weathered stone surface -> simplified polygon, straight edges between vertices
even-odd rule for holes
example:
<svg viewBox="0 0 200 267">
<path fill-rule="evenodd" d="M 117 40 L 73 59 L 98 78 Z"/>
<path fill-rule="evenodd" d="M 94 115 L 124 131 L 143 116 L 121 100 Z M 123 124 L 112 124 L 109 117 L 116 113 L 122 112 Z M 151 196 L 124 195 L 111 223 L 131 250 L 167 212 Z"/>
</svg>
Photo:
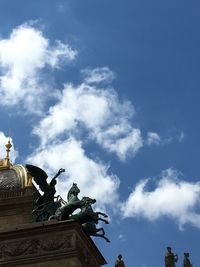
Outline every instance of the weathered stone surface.
<svg viewBox="0 0 200 267">
<path fill-rule="evenodd" d="M 0 267 L 99 267 L 105 264 L 105 260 L 91 239 L 84 231 L 79 222 L 70 220 L 64 221 L 46 221 L 33 223 L 33 218 L 32 214 L 36 201 L 41 196 L 32 183 L 32 179 L 31 175 L 23 165 L 12 165 L 9 160 L 10 143 L 7 146 L 7 154 L 6 158 L 0 161 Z"/>
<path fill-rule="evenodd" d="M 0 231 L 0 267 L 10 267 L 14 266 L 27 267 L 34 267 L 32 266 L 41 267 L 61 266 L 74 267 L 98 267 L 106 263 L 105 260 L 98 250 L 93 242 L 84 232 L 79 224 L 79 223 L 73 221 L 57 222 L 52 221 L 50 222 L 29 224 L 18 227 L 18 229 L 13 228 Z"/>
<path fill-rule="evenodd" d="M 32 212 L 34 205 L 35 200 L 38 196 L 38 191 L 37 193 L 36 189 L 32 186 L 26 188 L 18 190 L 5 192 L 1 191 L 1 193 L 4 197 L 5 198 L 0 198 L 0 230 L 12 226 L 16 226 L 23 224 L 31 223 L 32 221 Z"/>
</svg>

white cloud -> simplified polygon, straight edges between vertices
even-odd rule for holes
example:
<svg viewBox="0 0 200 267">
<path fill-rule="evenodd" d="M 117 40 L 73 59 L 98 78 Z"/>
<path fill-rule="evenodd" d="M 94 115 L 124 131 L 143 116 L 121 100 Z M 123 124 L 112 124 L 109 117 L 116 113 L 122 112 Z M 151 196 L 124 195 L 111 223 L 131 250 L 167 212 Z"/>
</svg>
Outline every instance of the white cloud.
<svg viewBox="0 0 200 267">
<path fill-rule="evenodd" d="M 106 149 L 110 152 L 114 153 L 118 156 L 120 160 L 125 161 L 128 155 L 133 156 L 137 155 L 136 154 L 143 145 L 143 141 L 140 130 L 136 128 L 132 128 L 128 125 L 122 130 L 124 131 L 119 133 L 119 128 L 121 128 L 121 125 L 116 125 L 109 127 L 107 130 L 103 131 L 96 132 L 96 137 L 99 144 L 100 144 Z M 122 133 L 122 138 L 121 136 Z"/>
<path fill-rule="evenodd" d="M 145 144 L 148 145 L 168 145 L 175 141 L 181 143 L 185 138 L 185 133 L 183 131 L 179 132 L 175 129 L 169 131 L 168 136 L 164 138 L 161 138 L 159 134 L 155 132 L 148 132 L 147 134 L 147 138 Z"/>
<path fill-rule="evenodd" d="M 81 191 L 80 196 L 88 196 L 93 197 L 97 199 L 98 205 L 104 208 L 106 204 L 107 205 L 113 204 L 117 199 L 117 191 L 119 184 L 119 180 L 117 176 L 108 173 L 108 166 L 107 166 L 101 162 L 93 160 L 86 155 L 81 142 L 79 142 L 73 138 L 54 144 L 49 144 L 45 149 L 41 149 L 33 153 L 26 161 L 39 166 L 52 175 L 56 173 L 61 167 L 66 169 L 66 173 L 62 175 L 61 179 L 59 180 L 57 188 L 60 195 L 66 200 L 67 193 L 73 182 L 77 183 Z"/>
<path fill-rule="evenodd" d="M 115 153 L 119 158 L 124 160 L 128 154 L 135 154 L 143 144 L 140 130 L 131 126 L 131 120 L 134 114 L 134 108 L 129 101 L 120 101 L 115 91 L 99 89 L 93 86 L 83 83 L 77 86 L 70 84 L 66 84 L 60 96 L 58 103 L 51 107 L 47 116 L 40 120 L 39 125 L 33 129 L 40 139 L 40 144 L 37 150 L 33 154 L 28 157 L 27 161 L 43 168 L 53 175 L 60 167 L 66 168 L 67 172 L 67 177 L 58 183 L 58 193 L 62 195 L 66 200 L 66 194 L 73 182 L 77 182 L 81 190 L 82 195 L 88 195 L 97 199 L 97 204 L 103 208 L 106 206 L 117 208 L 114 204 L 118 198 L 118 194 L 119 180 L 117 176 L 109 173 L 108 166 L 98 160 L 95 160 L 87 156 L 83 146 L 83 142 L 77 140 L 82 138 L 82 133 L 89 140 L 95 141 L 102 147 L 108 151 Z"/>
<path fill-rule="evenodd" d="M 1 73 L 0 80 L 0 89 L 1 105 L 8 106 L 19 104 L 21 108 L 23 107 L 30 112 L 34 112 L 36 113 L 40 111 L 44 101 L 48 98 L 50 92 L 48 92 L 50 84 L 43 81 L 42 72 L 47 65 L 53 68 L 59 68 L 62 62 L 67 62 L 75 58 L 76 54 L 76 51 L 71 49 L 68 45 L 57 41 L 54 46 L 51 46 L 49 39 L 45 38 L 42 32 L 35 28 L 27 24 L 23 24 L 13 30 L 8 39 L 0 39 L 0 69 Z"/>
<path fill-rule="evenodd" d="M 185 138 L 185 133 L 183 132 L 181 132 L 178 137 L 178 141 L 181 143 Z"/>
<path fill-rule="evenodd" d="M 74 59 L 76 57 L 77 51 L 73 50 L 68 44 L 63 44 L 61 41 L 57 40 L 54 47 L 48 51 L 47 64 L 48 64 L 53 68 L 60 68 L 61 64 L 66 63 L 66 61 L 70 61 Z"/>
<path fill-rule="evenodd" d="M 119 234 L 118 239 L 119 241 L 124 242 L 126 241 L 126 239 L 124 235 L 123 234 Z"/>
<path fill-rule="evenodd" d="M 149 145 L 156 144 L 154 145 L 159 145 L 161 141 L 161 139 L 159 135 L 157 133 L 153 132 L 148 132 L 147 137 L 147 144 Z"/>
<path fill-rule="evenodd" d="M 114 90 L 98 89 L 97 88 L 83 83 L 77 87 L 71 84 L 67 84 L 62 92 L 59 102 L 50 108 L 47 116 L 39 122 L 39 126 L 35 127 L 34 131 L 40 138 L 43 145 L 47 142 L 56 138 L 61 138 L 62 135 L 71 134 L 75 136 L 85 131 L 88 133 L 88 138 L 97 142 L 98 144 L 109 152 L 115 153 L 121 160 L 125 160 L 129 154 L 135 155 L 139 149 L 143 146 L 143 142 L 140 130 L 132 126 L 131 123 L 134 113 L 134 108 L 129 101 L 119 101 L 117 94 Z"/>
<path fill-rule="evenodd" d="M 6 148 L 5 146 L 8 142 L 9 139 L 12 145 L 10 152 L 10 159 L 12 163 L 14 163 L 16 158 L 17 158 L 18 154 L 18 151 L 15 149 L 12 138 L 11 138 L 7 136 L 2 132 L 0 130 L 0 159 L 2 159 L 6 157 Z"/>
<path fill-rule="evenodd" d="M 131 126 L 131 121 L 134 114 L 134 108 L 129 101 L 120 101 L 117 94 L 114 90 L 99 89 L 93 86 L 83 83 L 77 86 L 70 84 L 66 84 L 57 103 L 49 109 L 47 116 L 40 120 L 39 125 L 33 129 L 40 139 L 40 144 L 33 154 L 28 157 L 27 161 L 33 164 L 40 166 L 53 175 L 60 167 L 66 168 L 67 172 L 66 178 L 58 182 L 58 192 L 66 200 L 66 194 L 73 182 L 77 182 L 81 190 L 82 195 L 88 195 L 97 199 L 98 206 L 116 208 L 116 201 L 118 204 L 118 194 L 119 180 L 117 176 L 109 173 L 108 166 L 98 160 L 95 160 L 87 156 L 83 146 L 83 142 L 77 140 L 86 135 L 87 140 L 95 141 L 102 147 L 108 151 L 116 154 L 120 159 L 125 160 L 129 154 L 136 154 L 143 144 L 140 130 Z"/>
<path fill-rule="evenodd" d="M 93 84 L 103 82 L 111 83 L 115 77 L 115 74 L 107 67 L 98 67 L 93 69 L 89 68 L 82 70 L 81 71 L 82 76 L 83 74 L 84 80 L 87 84 Z"/>
<path fill-rule="evenodd" d="M 179 178 L 179 173 L 175 170 L 171 168 L 167 170 L 162 172 L 161 178 L 157 184 L 157 187 L 153 190 L 148 190 L 147 187 L 149 180 L 144 180 L 138 183 L 123 206 L 122 209 L 125 217 L 142 217 L 151 221 L 154 221 L 162 216 L 166 216 L 174 219 L 179 224 L 180 228 L 185 224 L 189 223 L 197 227 L 200 227 L 200 215 L 196 209 L 199 208 L 200 198 L 200 183 L 198 182 L 194 183 L 185 181 Z"/>
</svg>

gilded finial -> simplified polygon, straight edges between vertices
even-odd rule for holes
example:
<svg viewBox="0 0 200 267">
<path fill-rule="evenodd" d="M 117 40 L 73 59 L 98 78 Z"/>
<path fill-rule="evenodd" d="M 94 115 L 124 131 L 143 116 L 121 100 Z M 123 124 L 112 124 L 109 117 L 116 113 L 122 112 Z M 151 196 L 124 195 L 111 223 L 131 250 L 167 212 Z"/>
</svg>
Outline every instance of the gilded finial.
<svg viewBox="0 0 200 267">
<path fill-rule="evenodd" d="M 6 149 L 6 156 L 5 158 L 0 160 L 0 170 L 3 169 L 9 169 L 12 165 L 10 161 L 10 150 L 12 146 L 11 141 L 10 143 L 10 139 L 9 137 L 8 143 L 5 145 Z"/>
<path fill-rule="evenodd" d="M 5 145 L 7 154 L 6 155 L 6 159 L 10 160 L 9 156 L 10 150 L 12 146 L 11 141 L 10 143 L 10 139 L 9 137 L 8 143 Z"/>
</svg>

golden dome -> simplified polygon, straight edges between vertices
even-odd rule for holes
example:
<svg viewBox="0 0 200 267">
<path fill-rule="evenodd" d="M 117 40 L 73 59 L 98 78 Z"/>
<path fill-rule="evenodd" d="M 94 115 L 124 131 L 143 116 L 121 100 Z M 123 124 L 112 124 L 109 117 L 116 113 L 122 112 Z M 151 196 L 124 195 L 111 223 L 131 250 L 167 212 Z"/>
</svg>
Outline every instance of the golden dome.
<svg viewBox="0 0 200 267">
<path fill-rule="evenodd" d="M 10 166 L 10 167 L 6 169 L 0 169 L 0 191 L 15 190 L 23 189 L 24 188 L 31 185 L 31 178 L 24 166 L 20 165 L 19 165 Z"/>
<path fill-rule="evenodd" d="M 9 140 L 8 143 L 4 146 L 6 146 L 6 156 L 5 158 L 0 160 L 0 193 L 4 193 L 14 191 L 20 191 L 27 187 L 31 186 L 32 184 L 32 179 L 30 175 L 24 166 L 20 165 L 12 165 L 10 161 L 9 155 L 10 149 L 12 146 Z"/>
</svg>

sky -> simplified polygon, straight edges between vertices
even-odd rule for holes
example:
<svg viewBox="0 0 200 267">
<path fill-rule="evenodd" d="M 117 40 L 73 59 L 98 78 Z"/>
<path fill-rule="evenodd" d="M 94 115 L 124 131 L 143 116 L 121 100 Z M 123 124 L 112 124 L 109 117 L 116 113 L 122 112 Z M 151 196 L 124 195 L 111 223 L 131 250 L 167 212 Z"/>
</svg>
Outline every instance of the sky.
<svg viewBox="0 0 200 267">
<path fill-rule="evenodd" d="M 199 70 L 200 54 L 200 20 L 199 13 L 200 5 L 198 1 L 172 0 L 167 1 L 129 0 L 125 1 L 115 0 L 69 0 L 48 0 L 22 1 L 0 0 L 0 156 L 5 157 L 5 144 L 11 136 L 13 147 L 11 153 L 12 163 L 33 164 L 44 169 L 51 178 L 62 166 L 67 171 L 58 178 L 57 191 L 65 200 L 68 191 L 73 182 L 77 183 L 81 191 L 80 196 L 89 196 L 97 199 L 94 209 L 106 212 L 109 216 L 110 225 L 103 225 L 110 243 L 106 243 L 103 239 L 93 238 L 96 244 L 108 263 L 108 267 L 113 266 L 118 254 L 121 253 L 127 267 L 157 267 L 164 266 L 164 257 L 167 246 L 171 246 L 174 252 L 180 256 L 177 266 L 182 267 L 183 252 L 189 252 L 193 266 L 199 266 L 200 202 L 199 138 L 200 134 L 199 116 L 200 82 Z"/>
</svg>

